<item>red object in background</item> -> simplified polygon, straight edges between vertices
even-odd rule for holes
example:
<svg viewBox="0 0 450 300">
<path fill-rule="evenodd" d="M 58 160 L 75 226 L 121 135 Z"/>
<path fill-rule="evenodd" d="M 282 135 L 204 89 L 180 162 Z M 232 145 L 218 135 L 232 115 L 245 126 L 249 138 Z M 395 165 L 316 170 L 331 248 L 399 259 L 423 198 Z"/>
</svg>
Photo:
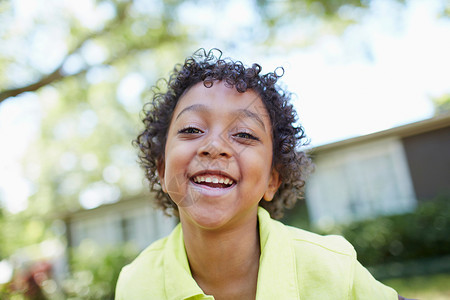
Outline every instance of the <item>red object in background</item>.
<svg viewBox="0 0 450 300">
<path fill-rule="evenodd" d="M 12 291 L 24 295 L 29 299 L 33 300 L 37 300 L 46 299 L 41 287 L 44 281 L 50 278 L 51 276 L 52 267 L 50 263 L 44 261 L 42 262 L 37 262 L 33 264 L 26 270 L 14 276 L 12 283 L 10 287 Z"/>
</svg>

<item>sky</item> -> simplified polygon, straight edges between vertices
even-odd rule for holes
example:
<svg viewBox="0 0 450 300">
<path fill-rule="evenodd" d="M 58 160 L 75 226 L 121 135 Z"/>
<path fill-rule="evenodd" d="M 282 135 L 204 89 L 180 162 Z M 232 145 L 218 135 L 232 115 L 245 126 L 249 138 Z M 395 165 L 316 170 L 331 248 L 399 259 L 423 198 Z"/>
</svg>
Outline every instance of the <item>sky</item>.
<svg viewBox="0 0 450 300">
<path fill-rule="evenodd" d="M 281 55 L 263 56 L 263 71 L 270 71 L 281 65 L 286 70 L 282 82 L 291 92 L 295 93 L 294 101 L 300 120 L 313 146 L 320 145 L 382 130 L 432 117 L 434 110 L 430 99 L 450 92 L 449 72 L 450 68 L 450 20 L 435 17 L 440 7 L 446 1 L 436 0 L 425 1 L 415 0 L 409 1 L 406 10 L 394 12 L 388 1 L 376 0 L 371 11 L 360 24 L 351 26 L 341 36 L 323 35 L 310 46 Z M 25 94 L 0 105 L 0 197 L 10 212 L 17 212 L 26 208 L 27 198 L 33 191 L 32 185 L 22 176 L 20 160 L 31 141 L 39 134 L 39 123 L 43 113 L 36 95 Z M 260 58 L 252 52 L 242 53 L 232 49 L 226 55 L 248 61 Z M 244 19 L 251 19 L 252 15 L 247 12 Z M 206 48 L 215 43 L 211 41 L 204 44 Z M 109 14 L 106 6 L 105 14 Z"/>
<path fill-rule="evenodd" d="M 312 141 L 313 146 L 386 129 L 408 123 L 431 117 L 435 111 L 430 99 L 450 92 L 450 57 L 450 20 L 435 19 L 439 1 L 410 1 L 408 8 L 402 15 L 389 14 L 389 5 L 380 4 L 374 7 L 374 11 L 361 25 L 350 29 L 341 37 L 328 37 L 318 42 L 317 46 L 307 51 L 289 58 L 287 73 L 294 69 L 303 70 L 297 75 L 288 78 L 288 85 L 294 87 L 298 86 L 298 109 L 304 126 Z"/>
</svg>

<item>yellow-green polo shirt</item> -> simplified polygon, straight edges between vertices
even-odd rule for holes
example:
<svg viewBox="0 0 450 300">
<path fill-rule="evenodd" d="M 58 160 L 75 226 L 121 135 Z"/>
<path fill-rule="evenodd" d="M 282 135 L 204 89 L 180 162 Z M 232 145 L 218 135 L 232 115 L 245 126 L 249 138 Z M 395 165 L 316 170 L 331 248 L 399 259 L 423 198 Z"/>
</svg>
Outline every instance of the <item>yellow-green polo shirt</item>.
<svg viewBox="0 0 450 300">
<path fill-rule="evenodd" d="M 375 280 L 368 271 L 357 262 L 355 250 L 344 238 L 337 236 L 322 236 L 299 229 L 287 226 L 271 218 L 268 212 L 259 206 L 258 214 L 261 250 L 260 265 L 258 274 L 256 299 L 377 299 L 398 299 L 395 291 Z M 191 275 L 184 244 L 181 226 L 179 223 L 171 234 L 167 237 L 155 242 L 146 249 L 129 265 L 123 268 L 118 281 L 116 291 L 116 300 L 168 299 L 173 300 L 192 299 L 190 300 L 214 299 L 214 297 L 204 294 Z"/>
</svg>

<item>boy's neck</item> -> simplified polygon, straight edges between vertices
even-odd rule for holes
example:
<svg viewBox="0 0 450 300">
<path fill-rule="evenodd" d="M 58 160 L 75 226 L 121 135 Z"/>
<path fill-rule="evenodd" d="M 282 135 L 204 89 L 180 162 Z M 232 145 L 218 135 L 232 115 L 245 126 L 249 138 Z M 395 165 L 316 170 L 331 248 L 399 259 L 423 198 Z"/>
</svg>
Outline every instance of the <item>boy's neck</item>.
<svg viewBox="0 0 450 300">
<path fill-rule="evenodd" d="M 257 277 L 259 268 L 260 249 L 259 230 L 256 215 L 255 218 L 235 228 L 218 232 L 217 231 L 205 230 L 182 223 L 185 245 L 191 271 L 193 277 L 205 293 L 214 295 L 216 299 L 230 298 L 241 299 L 254 299 L 256 294 Z"/>
</svg>

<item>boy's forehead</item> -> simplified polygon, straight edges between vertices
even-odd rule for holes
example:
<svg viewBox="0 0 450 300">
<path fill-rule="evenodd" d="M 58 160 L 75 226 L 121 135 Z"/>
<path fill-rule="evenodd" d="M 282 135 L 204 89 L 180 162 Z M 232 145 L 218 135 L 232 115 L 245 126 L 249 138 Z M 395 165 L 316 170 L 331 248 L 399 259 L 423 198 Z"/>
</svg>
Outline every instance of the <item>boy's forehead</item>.
<svg viewBox="0 0 450 300">
<path fill-rule="evenodd" d="M 223 112 L 230 111 L 248 111 L 263 118 L 268 118 L 267 110 L 259 95 L 255 91 L 250 89 L 243 93 L 238 92 L 235 87 L 229 87 L 221 81 L 217 81 L 210 87 L 205 87 L 202 81 L 194 85 L 181 96 L 175 108 L 174 113 L 175 117 L 187 107 L 197 104 L 205 104 L 207 108 L 220 108 Z"/>
</svg>

